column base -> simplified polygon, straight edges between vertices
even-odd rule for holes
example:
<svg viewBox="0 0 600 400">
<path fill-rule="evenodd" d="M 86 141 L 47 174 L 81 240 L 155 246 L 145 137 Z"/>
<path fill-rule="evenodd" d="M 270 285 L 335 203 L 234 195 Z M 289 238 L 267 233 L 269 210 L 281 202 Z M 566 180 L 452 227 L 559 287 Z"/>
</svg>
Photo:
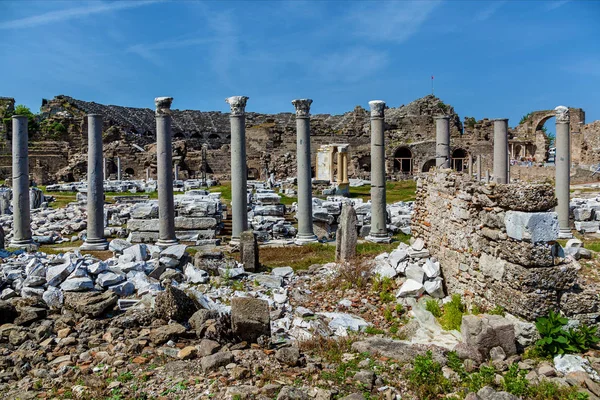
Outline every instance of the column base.
<svg viewBox="0 0 600 400">
<path fill-rule="evenodd" d="M 179 244 L 179 241 L 176 239 L 170 239 L 164 240 L 160 239 L 154 244 L 157 246 L 162 248 L 166 248 L 171 246 Z"/>
<path fill-rule="evenodd" d="M 18 240 L 12 239 L 10 242 L 8 247 L 20 249 L 23 249 L 27 251 L 37 251 L 38 248 L 39 250 L 39 245 L 33 241 L 33 239 Z"/>
<path fill-rule="evenodd" d="M 558 239 L 569 239 L 573 238 L 573 235 L 571 231 L 569 230 L 560 230 L 558 235 Z"/>
<path fill-rule="evenodd" d="M 234 246 L 238 246 L 240 243 L 240 238 L 238 237 L 231 237 L 230 242 L 229 240 L 229 245 Z"/>
<path fill-rule="evenodd" d="M 376 243 L 391 243 L 391 237 L 390 237 L 386 234 L 369 234 L 369 235 L 365 237 L 365 240 Z"/>
<path fill-rule="evenodd" d="M 105 239 L 89 239 L 91 240 L 87 240 L 80 246 L 79 250 L 89 251 L 101 251 L 108 250 L 109 242 Z"/>
<path fill-rule="evenodd" d="M 318 242 L 318 239 L 316 235 L 312 234 L 313 235 L 297 235 L 295 239 L 295 244 L 299 245 L 303 245 L 304 244 Z"/>
</svg>

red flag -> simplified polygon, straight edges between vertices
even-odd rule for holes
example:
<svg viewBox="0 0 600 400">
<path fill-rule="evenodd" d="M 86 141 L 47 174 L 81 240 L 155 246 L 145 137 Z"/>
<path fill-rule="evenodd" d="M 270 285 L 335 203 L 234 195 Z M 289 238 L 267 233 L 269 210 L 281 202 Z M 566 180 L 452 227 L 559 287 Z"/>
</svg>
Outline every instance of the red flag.
<svg viewBox="0 0 600 400">
<path fill-rule="evenodd" d="M 432 81 L 434 78 L 433 74 L 431 77 Z"/>
</svg>

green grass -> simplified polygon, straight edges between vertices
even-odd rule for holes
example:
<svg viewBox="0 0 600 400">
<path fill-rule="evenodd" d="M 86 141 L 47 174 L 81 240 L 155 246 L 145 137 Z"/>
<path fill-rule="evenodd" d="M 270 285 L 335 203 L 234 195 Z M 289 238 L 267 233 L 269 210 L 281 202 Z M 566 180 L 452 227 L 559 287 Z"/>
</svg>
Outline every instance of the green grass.
<svg viewBox="0 0 600 400">
<path fill-rule="evenodd" d="M 76 192 L 47 192 L 46 186 L 38 186 L 38 188 L 42 190 L 45 195 L 52 196 L 56 199 L 54 202 L 49 203 L 50 208 L 62 208 L 66 206 L 70 203 L 76 201 Z M 123 193 L 115 192 L 105 192 L 106 200 L 107 203 L 114 203 L 117 196 L 149 196 L 150 199 L 158 199 L 158 192 L 148 193 L 140 192 L 136 193 L 122 192 Z"/>
<path fill-rule="evenodd" d="M 232 195 L 231 183 L 227 181 L 228 182 L 222 182 L 222 184 L 218 186 L 214 186 L 209 188 L 209 192 L 213 193 L 216 192 L 220 192 L 221 194 L 221 198 L 225 203 L 229 204 L 231 203 Z"/>
<path fill-rule="evenodd" d="M 415 200 L 416 182 L 412 180 L 406 180 L 408 181 L 388 182 L 386 185 L 386 201 L 388 204 L 400 201 L 411 201 Z M 367 185 L 359 187 L 350 187 L 350 198 L 361 198 L 367 202 L 370 198 L 370 186 Z"/>
</svg>

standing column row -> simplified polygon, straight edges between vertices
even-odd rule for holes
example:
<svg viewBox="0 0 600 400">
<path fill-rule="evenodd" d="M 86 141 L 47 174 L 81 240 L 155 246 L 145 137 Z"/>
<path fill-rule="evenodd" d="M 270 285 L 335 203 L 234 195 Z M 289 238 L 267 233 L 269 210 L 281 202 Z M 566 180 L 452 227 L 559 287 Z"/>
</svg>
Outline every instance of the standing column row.
<svg viewBox="0 0 600 400">
<path fill-rule="evenodd" d="M 389 243 L 391 240 L 387 233 L 386 187 L 385 164 L 385 150 L 384 119 L 385 101 L 376 100 L 369 102 L 371 113 L 371 225 L 370 232 L 366 239 L 373 242 L 384 242 Z"/>
</svg>

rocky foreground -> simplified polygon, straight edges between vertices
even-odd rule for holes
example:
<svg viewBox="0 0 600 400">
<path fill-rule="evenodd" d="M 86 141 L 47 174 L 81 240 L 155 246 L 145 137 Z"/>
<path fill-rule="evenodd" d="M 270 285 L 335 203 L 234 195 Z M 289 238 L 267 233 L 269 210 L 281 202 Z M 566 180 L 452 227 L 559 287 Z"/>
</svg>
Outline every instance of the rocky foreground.
<svg viewBox="0 0 600 400">
<path fill-rule="evenodd" d="M 463 312 L 458 318 L 461 331 L 443 328 L 430 312 L 428 301 L 443 296 L 439 266 L 419 241 L 373 259 L 341 264 L 312 265 L 307 271 L 295 271 L 288 267 L 252 272 L 219 251 L 199 252 L 192 256 L 183 245 L 161 249 L 117 240 L 111 246 L 115 256 L 103 261 L 76 253 L 54 255 L 38 254 L 4 254 L 2 265 L 2 299 L 0 303 L 0 397 L 8 399 L 55 398 L 108 399 L 419 399 L 432 398 L 507 399 L 525 398 L 546 399 L 593 399 L 600 395 L 600 353 L 592 350 L 585 354 L 544 358 L 528 353 L 538 336 L 534 325 L 513 317 Z M 457 299 L 443 298 L 439 303 L 447 310 Z"/>
</svg>

